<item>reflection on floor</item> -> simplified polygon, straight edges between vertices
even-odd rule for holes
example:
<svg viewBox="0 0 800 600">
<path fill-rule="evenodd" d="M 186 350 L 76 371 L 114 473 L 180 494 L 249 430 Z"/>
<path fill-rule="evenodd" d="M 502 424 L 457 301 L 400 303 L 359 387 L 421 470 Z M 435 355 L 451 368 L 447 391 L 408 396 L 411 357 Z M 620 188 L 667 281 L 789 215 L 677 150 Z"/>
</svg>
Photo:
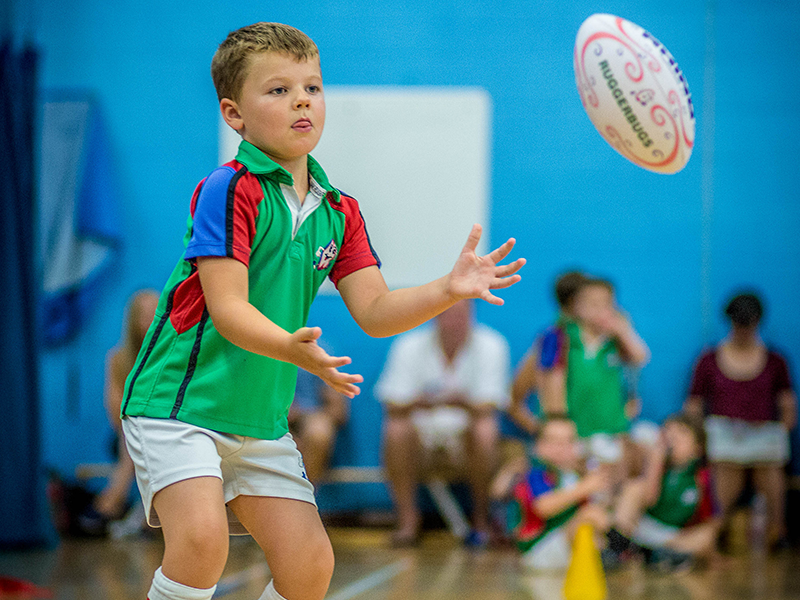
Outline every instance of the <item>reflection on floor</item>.
<svg viewBox="0 0 800 600">
<path fill-rule="evenodd" d="M 476 552 L 464 550 L 446 531 L 428 533 L 419 548 L 399 550 L 389 548 L 387 529 L 331 528 L 330 533 L 338 562 L 328 596 L 329 600 L 371 599 L 408 600 L 551 600 L 560 598 L 564 576 L 526 573 L 520 569 L 515 552 L 509 548 Z M 153 572 L 159 566 L 163 545 L 158 537 L 131 540 L 67 541 L 52 550 L 0 554 L 0 575 L 23 579 L 51 589 L 56 600 L 144 600 Z M 707 569 L 682 575 L 656 575 L 635 565 L 608 576 L 609 600 L 624 598 L 648 600 L 784 600 L 800 598 L 800 553 L 789 551 L 768 558 L 743 555 L 722 559 Z M 230 600 L 256 600 L 270 578 L 258 546 L 249 538 L 231 538 L 230 557 L 216 596 Z"/>
</svg>

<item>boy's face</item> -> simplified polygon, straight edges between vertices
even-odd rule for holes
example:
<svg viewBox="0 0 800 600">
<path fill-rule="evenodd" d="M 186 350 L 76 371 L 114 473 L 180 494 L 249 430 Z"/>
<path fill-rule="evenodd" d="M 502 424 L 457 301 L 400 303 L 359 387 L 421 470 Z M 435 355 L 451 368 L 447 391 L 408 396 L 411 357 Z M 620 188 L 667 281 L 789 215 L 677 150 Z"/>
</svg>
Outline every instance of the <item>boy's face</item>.
<svg viewBox="0 0 800 600">
<path fill-rule="evenodd" d="M 575 424 L 566 420 L 558 420 L 546 423 L 536 443 L 536 453 L 539 459 L 548 464 L 563 470 L 572 470 L 578 467 L 580 459 L 580 454 Z"/>
<path fill-rule="evenodd" d="M 319 57 L 299 61 L 289 55 L 272 52 L 263 52 L 251 56 L 248 61 L 248 71 L 238 103 L 225 98 L 221 103 L 221 108 L 227 123 L 239 132 L 243 138 L 257 147 L 279 163 L 303 157 L 312 151 L 317 144 L 323 131 L 325 116 L 325 106 Z"/>
<path fill-rule="evenodd" d="M 614 299 L 612 294 L 608 288 L 602 285 L 585 285 L 577 294 L 573 306 L 575 315 L 579 321 L 586 325 L 599 330 L 605 329 L 615 314 Z"/>
<path fill-rule="evenodd" d="M 682 423 L 674 422 L 668 422 L 665 426 L 664 431 L 665 439 L 671 461 L 677 465 L 684 465 L 698 458 L 700 454 L 694 433 L 689 427 Z"/>
</svg>

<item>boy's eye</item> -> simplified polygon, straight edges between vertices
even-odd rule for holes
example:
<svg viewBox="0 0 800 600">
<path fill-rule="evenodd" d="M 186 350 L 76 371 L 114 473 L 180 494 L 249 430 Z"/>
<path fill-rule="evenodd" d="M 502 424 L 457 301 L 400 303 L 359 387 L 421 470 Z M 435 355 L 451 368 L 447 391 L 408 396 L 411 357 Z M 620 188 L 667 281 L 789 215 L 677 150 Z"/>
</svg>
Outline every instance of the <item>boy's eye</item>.
<svg viewBox="0 0 800 600">
<path fill-rule="evenodd" d="M 273 95 L 281 95 L 287 92 L 286 88 L 282 87 L 277 87 L 279 88 L 273 88 L 269 93 Z"/>
<path fill-rule="evenodd" d="M 319 93 L 321 90 L 320 86 L 312 85 L 307 88 L 307 92 L 314 94 Z"/>
</svg>

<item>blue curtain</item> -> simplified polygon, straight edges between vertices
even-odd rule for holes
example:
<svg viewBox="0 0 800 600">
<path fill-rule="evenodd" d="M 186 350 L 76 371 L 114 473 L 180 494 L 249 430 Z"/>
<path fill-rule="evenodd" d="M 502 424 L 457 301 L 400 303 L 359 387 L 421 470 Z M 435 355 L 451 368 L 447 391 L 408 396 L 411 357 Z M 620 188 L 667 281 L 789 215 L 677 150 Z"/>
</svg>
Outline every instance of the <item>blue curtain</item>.
<svg viewBox="0 0 800 600">
<path fill-rule="evenodd" d="M 36 325 L 36 293 L 34 211 L 34 128 L 38 53 L 29 46 L 18 51 L 9 39 L 0 44 L 0 248 L 2 259 L 0 274 L 0 289 L 2 293 L 3 322 L 0 328 L 0 420 L 0 516 L 0 547 L 20 547 L 40 544 L 47 540 L 47 517 L 41 468 Z"/>
</svg>

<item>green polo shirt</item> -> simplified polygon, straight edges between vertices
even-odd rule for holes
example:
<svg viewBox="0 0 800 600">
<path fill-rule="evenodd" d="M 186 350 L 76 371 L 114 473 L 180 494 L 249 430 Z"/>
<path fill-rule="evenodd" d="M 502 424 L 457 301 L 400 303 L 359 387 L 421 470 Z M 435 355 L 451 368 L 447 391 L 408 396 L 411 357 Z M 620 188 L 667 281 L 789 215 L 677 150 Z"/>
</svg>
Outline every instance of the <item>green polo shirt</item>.
<svg viewBox="0 0 800 600">
<path fill-rule="evenodd" d="M 683 527 L 696 520 L 701 521 L 710 517 L 713 513 L 713 499 L 711 498 L 708 471 L 701 466 L 700 461 L 693 461 L 688 464 L 680 467 L 672 466 L 666 469 L 663 475 L 660 495 L 655 505 L 647 510 L 647 514 L 665 524 L 675 527 Z"/>
<path fill-rule="evenodd" d="M 238 260 L 249 268 L 249 302 L 274 323 L 291 333 L 306 325 L 310 306 L 325 276 L 336 282 L 358 269 L 381 264 L 370 243 L 357 201 L 333 188 L 319 164 L 309 155 L 308 166 L 311 190 L 324 198 L 293 235 L 294 220 L 279 185 L 293 185 L 292 175 L 256 147 L 243 140 L 235 160 L 214 170 L 196 189 L 192 199 L 184 252 L 164 288 L 154 319 L 126 385 L 121 416 L 141 416 L 176 419 L 213 430 L 265 439 L 276 439 L 288 432 L 287 416 L 294 394 L 297 366 L 246 351 L 222 338 L 208 314 L 195 260 L 202 256 L 221 256 Z"/>
<path fill-rule="evenodd" d="M 581 337 L 580 328 L 576 323 L 567 322 L 562 325 L 568 342 L 566 392 L 568 414 L 575 421 L 579 437 L 585 438 L 597 433 L 617 434 L 627 431 L 629 425 L 624 413 L 625 397 L 625 388 L 622 362 L 616 342 L 611 339 L 605 340 L 595 354 L 591 354 L 585 347 Z"/>
</svg>

